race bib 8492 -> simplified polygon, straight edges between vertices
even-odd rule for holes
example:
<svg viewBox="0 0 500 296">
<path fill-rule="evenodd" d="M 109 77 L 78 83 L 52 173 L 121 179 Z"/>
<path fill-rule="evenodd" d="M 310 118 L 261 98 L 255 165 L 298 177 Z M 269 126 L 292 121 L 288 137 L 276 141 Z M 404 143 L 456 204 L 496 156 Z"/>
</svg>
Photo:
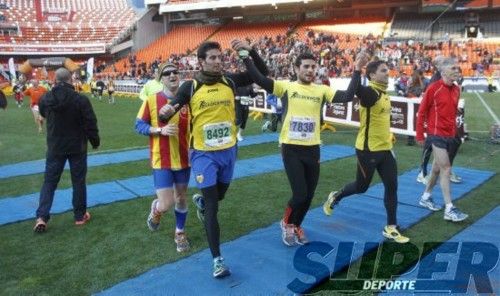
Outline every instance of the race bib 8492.
<svg viewBox="0 0 500 296">
<path fill-rule="evenodd" d="M 232 132 L 231 127 L 231 122 L 220 122 L 218 123 L 206 124 L 203 126 L 204 142 L 205 146 L 212 147 L 219 147 L 224 145 L 230 143 L 232 138 L 231 133 Z"/>
</svg>

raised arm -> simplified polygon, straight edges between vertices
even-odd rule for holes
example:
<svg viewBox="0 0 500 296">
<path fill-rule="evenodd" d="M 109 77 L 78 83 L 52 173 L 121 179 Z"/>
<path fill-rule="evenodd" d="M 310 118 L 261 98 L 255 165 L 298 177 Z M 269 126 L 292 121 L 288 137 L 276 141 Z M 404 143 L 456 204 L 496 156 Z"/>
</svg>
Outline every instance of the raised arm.
<svg viewBox="0 0 500 296">
<path fill-rule="evenodd" d="M 274 80 L 264 76 L 260 71 L 258 71 L 252 59 L 248 58 L 243 59 L 243 61 L 247 69 L 247 72 L 253 81 L 264 89 L 269 93 L 273 93 L 274 85 Z"/>
<path fill-rule="evenodd" d="M 241 58 L 245 58 L 249 56 L 252 58 L 255 64 L 256 68 L 263 76 L 267 76 L 269 74 L 269 70 L 264 62 L 255 49 L 254 49 L 246 42 L 235 39 L 231 43 L 233 48 L 238 54 Z M 230 79 L 234 81 L 236 87 L 244 86 L 252 84 L 254 81 L 247 71 L 243 73 L 233 73 L 227 75 Z"/>
<path fill-rule="evenodd" d="M 361 71 L 364 66 L 368 63 L 370 56 L 364 50 L 357 55 L 354 67 L 354 71 L 350 82 L 346 91 L 336 91 L 336 92 L 333 98 L 332 103 L 343 103 L 348 102 L 353 100 L 354 94 L 356 94 L 358 90 L 361 86 Z"/>
</svg>

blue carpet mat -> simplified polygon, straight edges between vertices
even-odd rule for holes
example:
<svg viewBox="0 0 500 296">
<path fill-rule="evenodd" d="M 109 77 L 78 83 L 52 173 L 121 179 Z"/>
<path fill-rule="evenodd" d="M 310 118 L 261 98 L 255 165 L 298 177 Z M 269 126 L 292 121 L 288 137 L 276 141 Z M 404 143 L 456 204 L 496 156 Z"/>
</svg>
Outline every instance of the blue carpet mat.
<svg viewBox="0 0 500 296">
<path fill-rule="evenodd" d="M 435 295 L 500 295 L 500 269 L 499 260 L 500 238 L 498 230 L 500 229 L 500 205 L 473 224 L 454 236 L 444 244 L 434 250 L 422 259 L 406 273 L 396 280 L 416 280 L 415 291 Z M 444 271 L 436 271 L 426 279 L 418 276 L 421 271 L 419 267 L 424 266 L 430 266 L 437 267 L 435 261 L 442 262 L 447 262 L 448 266 L 445 266 Z M 385 291 L 392 295 L 404 294 L 400 292 Z M 481 274 L 472 280 L 469 274 Z M 440 263 L 442 268 L 444 263 Z"/>
<path fill-rule="evenodd" d="M 453 171 L 465 181 L 460 184 L 451 183 L 451 190 L 452 198 L 455 199 L 462 196 L 473 189 L 475 186 L 471 188 L 470 185 L 484 182 L 494 176 L 495 173 L 491 171 L 485 171 L 459 167 L 453 167 Z M 418 202 L 425 189 L 425 185 L 415 182 L 420 169 L 415 169 L 405 173 L 409 178 L 399 178 L 398 182 L 398 200 L 400 204 L 414 205 L 418 205 Z M 378 198 L 383 199 L 383 194 L 379 194 L 382 189 L 384 184 L 380 183 L 372 187 L 364 194 Z M 432 193 L 433 198 L 436 203 L 443 206 L 443 201 L 442 192 L 438 183 Z M 415 193 L 415 187 L 418 188 Z"/>
<path fill-rule="evenodd" d="M 87 185 L 88 207 L 136 198 L 141 196 L 154 195 L 153 180 L 152 176 L 143 176 L 109 182 Z M 8 197 L 0 200 L 0 225 L 11 223 L 33 218 L 38 205 L 39 193 L 32 194 L 15 197 Z M 255 158 L 238 160 L 235 168 L 234 179 L 252 176 L 260 174 L 283 170 L 282 158 L 280 154 L 271 155 Z M 328 145 L 321 148 L 321 162 L 329 161 L 354 155 L 354 149 L 348 146 L 334 145 Z M 72 209 L 72 189 L 56 190 L 51 214 L 61 213 Z M 191 188 L 195 186 L 194 176 L 192 174 L 190 184 Z"/>
<path fill-rule="evenodd" d="M 383 239 L 381 232 L 386 222 L 385 210 L 382 200 L 371 197 L 383 195 L 383 187 L 378 184 L 371 188 L 371 196 L 366 194 L 348 198 L 338 205 L 333 216 L 329 218 L 324 216 L 321 208 L 312 209 L 306 217 L 303 226 L 312 243 L 306 247 L 296 248 L 285 247 L 282 242 L 279 224 L 275 223 L 268 227 L 256 230 L 231 242 L 224 243 L 221 248 L 224 256 L 233 273 L 230 277 L 220 280 L 213 280 L 211 273 L 211 256 L 208 248 L 182 260 L 155 268 L 137 277 L 123 282 L 101 293 L 101 295 L 162 295 L 166 294 L 191 295 L 280 295 L 306 292 L 332 273 L 340 270 L 349 264 L 349 257 L 353 262 L 366 251 L 377 246 Z M 405 229 L 429 215 L 431 211 L 415 206 L 400 204 L 398 208 L 398 221 L 401 228 Z M 405 191 L 412 196 L 418 196 L 424 188 L 414 184 L 415 173 L 411 171 L 400 176 L 399 180 L 402 184 L 411 179 L 414 183 Z M 465 179 L 463 192 L 469 192 L 490 178 L 492 173 L 481 177 Z M 355 242 L 351 256 L 337 253 L 340 242 Z M 222 231 L 229 226 L 222 224 Z M 324 255 L 318 255 L 320 248 Z M 373 243 L 366 248 L 366 243 Z"/>
<path fill-rule="evenodd" d="M 149 158 L 149 149 L 139 149 L 133 150 L 112 153 L 91 155 L 88 158 L 88 167 L 92 167 L 119 163 L 133 161 L 144 160 Z M 45 171 L 45 159 L 41 160 L 38 160 L 0 166 L 0 179 L 42 173 Z M 241 147 L 278 141 L 278 133 L 266 133 L 247 137 L 242 141 L 237 144 Z M 65 169 L 69 169 L 69 165 L 67 163 Z"/>
</svg>

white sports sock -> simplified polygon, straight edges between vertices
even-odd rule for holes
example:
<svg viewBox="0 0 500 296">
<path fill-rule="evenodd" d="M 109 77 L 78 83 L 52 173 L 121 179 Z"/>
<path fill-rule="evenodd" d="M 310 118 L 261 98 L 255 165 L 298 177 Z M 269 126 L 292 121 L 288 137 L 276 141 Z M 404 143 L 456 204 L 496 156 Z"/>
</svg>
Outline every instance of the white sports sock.
<svg viewBox="0 0 500 296">
<path fill-rule="evenodd" d="M 422 199 L 427 200 L 429 200 L 430 196 L 431 198 L 431 193 L 427 192 L 424 192 L 422 195 Z"/>
<path fill-rule="evenodd" d="M 448 212 L 453 208 L 453 204 L 451 203 L 447 203 L 445 206 L 445 211 Z"/>
</svg>

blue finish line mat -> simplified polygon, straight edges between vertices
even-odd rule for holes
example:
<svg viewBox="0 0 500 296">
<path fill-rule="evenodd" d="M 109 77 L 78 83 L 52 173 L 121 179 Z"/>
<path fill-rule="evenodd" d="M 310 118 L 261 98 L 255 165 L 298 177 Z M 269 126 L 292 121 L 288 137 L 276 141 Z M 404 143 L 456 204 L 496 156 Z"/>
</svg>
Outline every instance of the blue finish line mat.
<svg viewBox="0 0 500 296">
<path fill-rule="evenodd" d="M 382 230 L 386 223 L 385 209 L 382 201 L 378 197 L 383 195 L 383 186 L 378 184 L 371 188 L 370 195 L 364 194 L 347 198 L 340 203 L 331 217 L 326 217 L 320 208 L 313 209 L 306 216 L 303 226 L 311 243 L 305 246 L 289 248 L 282 243 L 279 223 L 275 223 L 265 228 L 256 230 L 231 242 L 224 243 L 221 247 L 222 253 L 232 271 L 232 275 L 219 281 L 212 278 L 212 260 L 210 252 L 206 249 L 187 258 L 155 268 L 135 278 L 127 280 L 101 293 L 101 295 L 163 295 L 167 294 L 190 295 L 280 295 L 306 292 L 317 284 L 356 260 L 365 252 L 377 247 L 383 239 Z M 432 213 L 428 210 L 417 206 L 418 197 L 422 194 L 423 186 L 416 186 L 414 170 L 399 176 L 400 185 L 412 180 L 412 185 L 405 189 L 405 193 L 415 198 L 412 206 L 402 203 L 398 205 L 398 224 L 404 230 Z M 481 177 L 469 179 L 464 178 L 464 183 L 455 186 L 463 186 L 462 194 L 454 194 L 456 200 L 461 197 L 489 179 L 494 173 L 477 171 Z M 460 169 L 473 175 L 476 170 Z M 230 225 L 221 225 L 222 231 Z"/>
<path fill-rule="evenodd" d="M 495 209 L 441 245 L 423 258 L 405 274 L 395 280 L 402 281 L 414 281 L 414 290 L 405 292 L 425 293 L 435 295 L 500 295 L 500 268 L 499 261 L 500 237 L 499 233 L 500 225 L 500 205 Z M 390 294 L 403 294 L 403 292 L 392 290 Z"/>
<path fill-rule="evenodd" d="M 153 179 L 151 175 L 95 184 L 87 185 L 87 203 L 89 207 L 146 196 L 154 194 Z M 28 219 L 35 218 L 35 212 L 38 206 L 39 192 L 31 194 L 15 197 L 9 197 L 0 199 L 0 225 L 16 222 Z M 237 160 L 233 179 L 235 179 L 283 170 L 282 158 L 280 154 L 273 155 L 241 160 Z M 321 162 L 329 161 L 354 155 L 354 151 L 353 147 L 338 145 L 321 146 Z M 61 213 L 72 209 L 72 188 L 56 191 L 52 208 L 51 214 Z M 194 187 L 196 183 L 192 174 L 189 186 Z"/>
<path fill-rule="evenodd" d="M 88 156 L 88 167 L 93 167 L 112 164 L 149 159 L 149 149 L 137 149 L 133 150 L 110 153 L 91 155 Z M 0 166 L 0 179 L 15 177 L 33 174 L 44 173 L 45 169 L 45 159 L 40 160 L 36 160 Z M 269 134 L 264 134 L 245 137 L 243 141 L 239 142 L 237 146 L 241 147 L 272 142 L 278 142 L 278 133 L 267 133 Z M 64 169 L 69 169 L 69 165 L 67 163 Z"/>
</svg>

